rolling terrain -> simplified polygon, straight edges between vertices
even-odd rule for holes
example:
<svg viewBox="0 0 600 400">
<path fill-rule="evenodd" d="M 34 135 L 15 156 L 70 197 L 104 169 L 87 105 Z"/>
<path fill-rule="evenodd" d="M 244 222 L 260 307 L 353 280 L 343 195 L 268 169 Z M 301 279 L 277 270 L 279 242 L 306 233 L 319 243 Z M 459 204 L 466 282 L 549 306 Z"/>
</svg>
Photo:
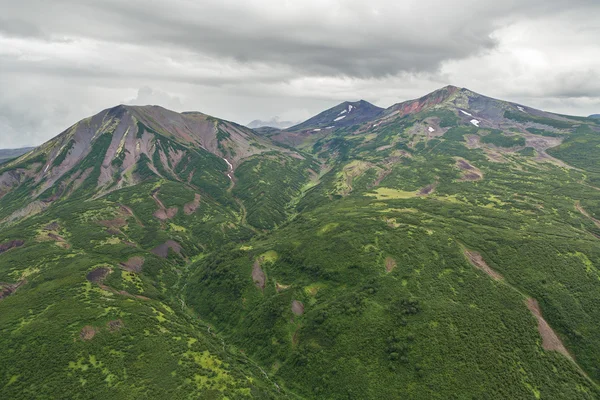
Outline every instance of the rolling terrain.
<svg viewBox="0 0 600 400">
<path fill-rule="evenodd" d="M 437 399 L 460 398 L 519 399 L 600 399 L 600 152 L 599 119 L 553 114 L 448 85 L 423 97 L 382 109 L 366 102 L 345 102 L 291 128 L 254 130 L 199 113 L 177 113 L 158 107 L 117 106 L 79 122 L 45 144 L 0 167 L 0 349 L 0 394 L 2 398 L 146 398 Z"/>
</svg>

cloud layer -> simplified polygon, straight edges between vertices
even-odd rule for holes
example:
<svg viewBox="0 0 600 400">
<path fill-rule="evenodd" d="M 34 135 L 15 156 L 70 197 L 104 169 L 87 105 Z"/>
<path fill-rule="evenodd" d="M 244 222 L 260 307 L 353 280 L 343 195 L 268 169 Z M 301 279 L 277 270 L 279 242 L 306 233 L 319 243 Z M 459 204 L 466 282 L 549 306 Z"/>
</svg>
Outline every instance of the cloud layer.
<svg viewBox="0 0 600 400">
<path fill-rule="evenodd" d="M 23 0 L 17 3 L 0 0 L 3 12 L 0 21 L 0 147 L 40 144 L 79 119 L 117 103 L 158 104 L 177 110 L 197 110 L 244 123 L 254 119 L 268 119 L 274 115 L 293 120 L 305 118 L 340 101 L 364 98 L 383 107 L 449 84 L 461 85 L 485 94 L 559 112 L 586 114 L 600 111 L 600 3 L 593 1 L 508 0 L 501 2 L 470 0 L 414 0 L 404 1 L 306 0 L 302 2 L 276 0 L 132 1 L 102 0 Z"/>
</svg>

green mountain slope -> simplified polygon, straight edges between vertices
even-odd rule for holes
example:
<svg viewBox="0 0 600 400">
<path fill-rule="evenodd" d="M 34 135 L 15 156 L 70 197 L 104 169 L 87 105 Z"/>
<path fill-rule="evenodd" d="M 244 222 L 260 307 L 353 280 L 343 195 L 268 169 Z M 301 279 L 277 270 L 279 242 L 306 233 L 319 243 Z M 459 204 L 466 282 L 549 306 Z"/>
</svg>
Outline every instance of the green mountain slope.
<svg viewBox="0 0 600 400">
<path fill-rule="evenodd" d="M 600 269 L 600 172 L 595 147 L 600 128 L 596 119 L 558 115 L 486 97 L 465 89 L 446 87 L 416 100 L 395 105 L 346 125 L 311 133 L 312 128 L 276 132 L 270 136 L 198 113 L 179 114 L 153 107 L 116 107 L 83 121 L 45 145 L 0 169 L 0 341 L 5 349 L 0 358 L 0 393 L 6 398 L 90 398 L 234 398 L 379 399 L 386 398 L 600 399 Z"/>
<path fill-rule="evenodd" d="M 2 353 L 2 398 L 48 398 L 52 392 L 67 398 L 178 398 L 194 396 L 205 398 L 279 397 L 283 393 L 248 358 L 236 351 L 190 309 L 180 295 L 190 263 L 231 242 L 241 243 L 255 234 L 256 228 L 246 222 L 246 207 L 231 190 L 237 184 L 247 186 L 252 174 L 233 176 L 235 167 L 261 153 L 272 162 L 286 165 L 278 174 L 299 187 L 308 178 L 311 161 L 299 154 L 267 143 L 248 129 L 196 113 L 178 114 L 154 107 L 116 107 L 81 122 L 48 143 L 3 167 L 0 173 L 2 185 L 0 216 L 4 227 L 0 233 L 0 321 L 2 348 L 15 350 Z M 287 218 L 286 210 L 270 215 L 278 199 L 266 198 L 259 210 L 248 200 L 248 208 L 263 225 L 273 227 Z M 278 183 L 263 177 L 264 186 Z M 297 194 L 291 188 L 286 194 L 291 198 Z"/>
</svg>

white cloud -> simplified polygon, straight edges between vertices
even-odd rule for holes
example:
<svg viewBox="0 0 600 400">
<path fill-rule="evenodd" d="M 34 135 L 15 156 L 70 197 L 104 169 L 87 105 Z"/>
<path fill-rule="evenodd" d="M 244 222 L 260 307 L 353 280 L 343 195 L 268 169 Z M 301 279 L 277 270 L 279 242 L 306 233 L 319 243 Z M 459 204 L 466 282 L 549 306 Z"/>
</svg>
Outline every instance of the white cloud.
<svg viewBox="0 0 600 400">
<path fill-rule="evenodd" d="M 499 2 L 472 0 L 411 0 L 407 1 L 309 0 L 303 2 L 211 0 L 201 2 L 145 0 L 120 1 L 24 0 L 17 3 L 0 0 L 3 12 L 0 25 L 0 147 L 40 144 L 80 119 L 119 103 L 156 104 L 177 110 L 196 110 L 242 123 L 278 115 L 287 120 L 303 120 L 342 101 L 364 99 L 385 107 L 397 102 L 418 97 L 447 84 L 463 86 L 486 95 L 552 111 L 583 115 L 600 112 L 600 2 L 582 0 L 564 1 L 536 0 Z"/>
</svg>

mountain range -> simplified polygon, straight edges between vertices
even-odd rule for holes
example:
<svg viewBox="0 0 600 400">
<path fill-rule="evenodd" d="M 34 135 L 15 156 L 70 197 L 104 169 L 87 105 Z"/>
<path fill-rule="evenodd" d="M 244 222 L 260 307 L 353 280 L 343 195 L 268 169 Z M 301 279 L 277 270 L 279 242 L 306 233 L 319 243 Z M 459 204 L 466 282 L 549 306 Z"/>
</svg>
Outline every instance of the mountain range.
<svg viewBox="0 0 600 400">
<path fill-rule="evenodd" d="M 252 129 L 268 127 L 269 128 L 286 129 L 296 124 L 290 121 L 283 121 L 278 117 L 274 117 L 267 121 L 259 120 L 253 120 L 245 126 Z"/>
<path fill-rule="evenodd" d="M 10 149 L 0 149 L 0 164 L 20 156 L 32 150 L 34 148 L 32 147 L 24 147 L 26 148 Z"/>
<path fill-rule="evenodd" d="M 454 398 L 527 399 L 600 399 L 600 183 L 600 119 L 549 113 L 520 104 L 490 98 L 460 87 L 447 86 L 424 96 L 383 109 L 364 101 L 342 103 L 292 127 L 253 129 L 197 112 L 178 113 L 156 106 L 116 106 L 76 123 L 50 141 L 0 166 L 0 349 L 0 394 L 2 398 L 88 398 L 443 399 Z"/>
</svg>

